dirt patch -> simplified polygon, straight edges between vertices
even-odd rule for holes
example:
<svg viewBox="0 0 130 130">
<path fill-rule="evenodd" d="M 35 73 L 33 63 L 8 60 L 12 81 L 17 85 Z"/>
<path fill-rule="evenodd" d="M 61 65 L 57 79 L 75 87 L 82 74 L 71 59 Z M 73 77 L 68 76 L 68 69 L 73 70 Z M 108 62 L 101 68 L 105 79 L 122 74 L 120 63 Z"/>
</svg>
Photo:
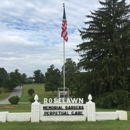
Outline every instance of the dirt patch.
<svg viewBox="0 0 130 130">
<path fill-rule="evenodd" d="M 0 108 L 4 109 L 2 108 L 9 109 L 14 108 L 18 108 L 18 106 L 9 106 L 5 105 L 7 106 L 2 105 L 1 107 L 0 105 Z"/>
</svg>

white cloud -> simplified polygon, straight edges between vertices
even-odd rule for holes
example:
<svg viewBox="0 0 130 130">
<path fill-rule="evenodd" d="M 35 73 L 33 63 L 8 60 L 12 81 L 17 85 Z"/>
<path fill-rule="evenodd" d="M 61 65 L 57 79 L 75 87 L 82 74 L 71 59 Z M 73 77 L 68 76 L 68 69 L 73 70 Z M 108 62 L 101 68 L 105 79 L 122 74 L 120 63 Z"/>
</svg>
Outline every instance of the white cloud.
<svg viewBox="0 0 130 130">
<path fill-rule="evenodd" d="M 33 76 L 33 72 L 39 68 L 44 74 L 52 63 L 57 68 L 61 69 L 63 62 L 63 44 L 61 36 L 60 37 L 63 12 L 63 3 L 65 3 L 66 9 L 66 13 L 68 25 L 68 33 L 69 41 L 65 45 L 66 54 L 66 58 L 71 58 L 78 63 L 79 55 L 74 50 L 78 44 L 83 43 L 80 36 L 78 30 L 85 26 L 84 23 L 87 19 L 85 16 L 100 6 L 98 0 L 81 0 L 83 1 L 73 0 L 69 1 L 65 0 L 5 0 L 1 0 L 0 3 L 0 43 L 0 60 L 1 62 L 0 67 L 4 67 L 8 72 L 13 72 L 17 67 L 21 73 L 25 73 L 29 76 Z"/>
</svg>

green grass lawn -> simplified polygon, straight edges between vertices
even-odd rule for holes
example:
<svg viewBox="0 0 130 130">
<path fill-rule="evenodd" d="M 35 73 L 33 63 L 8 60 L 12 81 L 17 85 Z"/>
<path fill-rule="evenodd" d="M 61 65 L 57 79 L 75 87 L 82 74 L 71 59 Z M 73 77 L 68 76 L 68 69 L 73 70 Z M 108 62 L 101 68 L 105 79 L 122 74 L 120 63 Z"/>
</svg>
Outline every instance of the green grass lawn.
<svg viewBox="0 0 130 130">
<path fill-rule="evenodd" d="M 128 121 L 121 121 L 117 120 L 113 121 L 102 121 L 90 122 L 86 121 L 76 122 L 41 122 L 37 123 L 25 122 L 14 122 L 0 123 L 0 130 L 38 130 L 130 130 L 130 111 L 127 111 L 128 117 Z M 43 99 L 44 97 L 47 98 L 55 97 L 57 96 L 57 92 L 54 93 L 50 92 L 45 92 L 44 89 L 44 85 L 42 84 L 32 84 L 30 85 L 25 85 L 24 84 L 22 92 L 23 90 L 22 96 L 18 105 L 0 105 L 0 111 L 18 112 L 30 112 L 31 110 L 31 104 L 28 100 L 30 96 L 28 94 L 28 89 L 33 88 L 35 92 L 35 94 L 38 94 L 40 103 L 43 103 Z M 97 108 L 96 111 L 116 111 L 116 109 L 105 109 Z M 25 103 L 26 101 L 27 103 L 27 104 Z"/>
<path fill-rule="evenodd" d="M 11 92 L 7 91 L 4 90 L 6 89 L 0 88 L 1 92 L 0 97 L 0 101 L 1 101 L 8 97 L 9 95 L 10 97 Z"/>
<path fill-rule="evenodd" d="M 38 123 L 22 122 L 16 122 L 4 123 L 0 123 L 0 130 L 130 130 L 130 121 L 121 121 L 115 120 L 117 121 L 105 121 L 89 122 L 85 121 L 79 122 L 42 122 Z"/>
<path fill-rule="evenodd" d="M 28 93 L 28 89 L 32 89 L 30 88 L 34 89 L 36 95 L 37 94 L 39 98 L 39 100 L 38 101 L 42 103 L 43 103 L 43 98 L 50 98 L 57 97 L 57 92 L 52 93 L 54 92 L 45 92 L 44 88 L 44 84 L 31 84 L 29 85 L 24 85 L 22 91 L 22 96 L 20 100 L 20 102 L 29 102 L 29 99 L 30 97 Z"/>
<path fill-rule="evenodd" d="M 22 104 L 14 105 L 10 104 L 6 105 L 2 104 L 0 106 L 0 111 L 8 111 L 12 113 L 13 112 L 31 112 L 31 103 L 27 104 Z"/>
</svg>

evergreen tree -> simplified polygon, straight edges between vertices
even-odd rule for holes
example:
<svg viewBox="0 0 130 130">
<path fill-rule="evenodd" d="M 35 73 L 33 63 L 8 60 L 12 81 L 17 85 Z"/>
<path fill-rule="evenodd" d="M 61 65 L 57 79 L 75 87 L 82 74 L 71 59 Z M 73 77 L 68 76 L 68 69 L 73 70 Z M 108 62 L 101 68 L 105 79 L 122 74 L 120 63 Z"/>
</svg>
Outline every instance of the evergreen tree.
<svg viewBox="0 0 130 130">
<path fill-rule="evenodd" d="M 77 64 L 70 58 L 68 58 L 66 59 L 65 68 L 65 85 L 67 89 L 68 87 L 71 93 L 72 96 L 73 92 L 74 90 L 75 92 L 75 88 L 77 84 L 77 76 L 79 72 Z M 62 68 L 62 76 L 63 74 L 63 66 Z"/>
<path fill-rule="evenodd" d="M 21 75 L 21 81 L 22 85 L 26 83 L 27 77 L 28 76 L 24 73 L 22 74 Z"/>
<path fill-rule="evenodd" d="M 128 80 L 130 64 L 130 18 L 129 20 L 130 12 L 130 5 L 126 5 L 126 0 L 107 0 L 103 1 L 99 1 L 102 6 L 102 7 L 95 11 L 91 12 L 91 15 L 87 15 L 87 18 L 91 19 L 90 20 L 90 21 L 84 23 L 89 26 L 88 27 L 78 31 L 80 31 L 81 38 L 85 41 L 77 46 L 79 48 L 75 51 L 78 52 L 81 57 L 79 64 L 79 66 L 86 70 L 86 82 L 89 92 L 94 95 L 98 95 L 103 93 L 106 92 L 111 92 L 115 90 L 121 89 L 122 90 L 129 90 L 129 84 Z"/>
<path fill-rule="evenodd" d="M 34 82 L 37 83 L 44 83 L 44 76 L 41 71 L 42 70 L 38 70 L 34 71 Z"/>
<path fill-rule="evenodd" d="M 59 87 L 60 89 L 61 85 L 61 77 L 60 70 L 54 67 L 56 66 L 52 65 L 51 64 L 50 68 L 48 68 L 46 73 L 45 74 L 45 91 L 52 91 L 53 92 L 58 90 Z"/>
<path fill-rule="evenodd" d="M 15 69 L 15 73 L 20 83 L 19 85 L 21 85 L 22 81 L 21 72 L 20 74 L 19 69 Z"/>
</svg>

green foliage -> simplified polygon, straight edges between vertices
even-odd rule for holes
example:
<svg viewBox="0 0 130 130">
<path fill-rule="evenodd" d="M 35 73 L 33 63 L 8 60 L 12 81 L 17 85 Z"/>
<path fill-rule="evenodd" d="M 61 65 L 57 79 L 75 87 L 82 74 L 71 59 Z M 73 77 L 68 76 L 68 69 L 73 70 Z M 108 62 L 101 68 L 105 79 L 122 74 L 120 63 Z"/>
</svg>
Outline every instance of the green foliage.
<svg viewBox="0 0 130 130">
<path fill-rule="evenodd" d="M 31 97 L 35 92 L 34 89 L 30 88 L 32 89 L 28 89 L 28 93 Z"/>
<path fill-rule="evenodd" d="M 19 85 L 22 84 L 22 80 L 21 73 L 20 74 L 18 69 L 15 69 L 15 72 L 14 72 L 17 77 L 18 81 L 19 81 Z"/>
<path fill-rule="evenodd" d="M 19 81 L 19 85 L 25 84 L 27 79 L 27 75 L 25 73 L 21 74 L 18 69 L 17 70 L 16 68 L 14 73 L 16 74 L 17 78 Z"/>
<path fill-rule="evenodd" d="M 119 0 L 109 0 L 104 2 L 100 1 L 99 1 L 102 6 L 102 7 L 95 11 L 91 12 L 91 15 L 87 15 L 87 18 L 90 18 L 90 21 L 84 22 L 86 23 L 88 28 L 83 28 L 83 30 L 79 30 L 82 40 L 83 38 L 83 43 L 82 43 L 77 46 L 79 48 L 75 51 L 78 52 L 81 58 L 78 65 L 82 68 L 86 70 L 86 85 L 87 89 L 83 93 L 89 91 L 93 96 L 96 96 L 104 93 L 113 92 L 113 91 L 118 89 L 130 91 L 130 85 L 129 81 L 130 77 L 129 75 L 130 59 L 130 21 L 129 17 L 130 9 L 130 5 L 127 5 L 125 0 L 117 1 Z"/>
<path fill-rule="evenodd" d="M 45 78 L 44 80 L 44 74 L 42 74 L 41 70 L 37 70 L 35 71 L 34 72 L 34 76 L 33 76 L 34 78 L 34 82 L 37 83 L 44 83 Z"/>
<path fill-rule="evenodd" d="M 20 80 L 19 82 L 17 75 L 13 72 L 12 71 L 9 75 L 8 73 L 8 77 L 5 79 L 4 84 L 4 88 L 10 91 L 11 91 L 20 84 Z"/>
<path fill-rule="evenodd" d="M 7 72 L 4 68 L 0 68 L 0 87 L 3 87 L 4 86 L 4 82 L 5 80 L 8 76 Z"/>
<path fill-rule="evenodd" d="M 34 96 L 31 96 L 29 99 L 29 100 L 32 104 L 35 100 L 34 101 Z"/>
<path fill-rule="evenodd" d="M 77 84 L 78 83 L 76 78 L 79 72 L 79 70 L 77 65 L 71 58 L 67 58 L 69 59 L 66 59 L 65 68 L 65 85 L 68 89 L 69 87 L 69 89 L 71 93 L 72 96 L 73 92 L 74 90 L 75 92 L 75 87 Z M 63 69 L 64 65 L 62 68 L 62 76 L 63 74 Z"/>
<path fill-rule="evenodd" d="M 18 103 L 20 99 L 18 96 L 13 96 L 8 99 L 11 104 L 18 104 Z"/>
<path fill-rule="evenodd" d="M 25 84 L 27 79 L 27 76 L 24 72 L 21 76 L 21 83 L 24 84 Z"/>
<path fill-rule="evenodd" d="M 32 77 L 28 77 L 26 80 L 26 84 L 33 84 L 34 82 Z"/>
<path fill-rule="evenodd" d="M 1 95 L 1 91 L 0 89 L 0 93 Z"/>
<path fill-rule="evenodd" d="M 76 83 L 78 84 L 75 84 L 75 91 L 74 96 L 77 97 L 84 98 L 84 102 L 87 102 L 88 100 L 88 94 L 90 94 L 92 92 L 91 87 L 88 86 L 91 84 L 87 84 L 89 83 L 85 81 L 88 80 L 86 81 L 91 81 L 91 79 L 88 75 L 86 78 L 86 72 L 81 72 L 77 74 L 76 75 Z"/>
<path fill-rule="evenodd" d="M 116 90 L 111 93 L 106 93 L 97 97 L 96 99 L 96 103 L 98 107 L 105 108 L 115 108 L 124 109 L 128 109 L 130 106 L 130 92 L 123 90 Z"/>
<path fill-rule="evenodd" d="M 48 67 L 46 74 L 45 72 L 45 91 L 53 91 L 51 92 L 57 91 L 58 88 L 61 87 L 61 74 L 59 70 L 59 69 L 56 68 L 56 70 L 54 65 L 51 65 L 49 69 Z"/>
<path fill-rule="evenodd" d="M 16 85 L 20 85 L 26 83 L 26 80 L 27 76 L 24 72 L 23 74 L 19 73 L 19 71 L 17 68 L 15 71 L 8 74 L 6 70 L 4 68 L 0 68 L 0 87 L 3 87 L 8 89 L 8 87 L 9 89 L 11 85 L 7 85 L 8 82 L 13 82 L 11 81 L 14 76 L 13 75 L 15 74 L 16 81 L 18 84 Z M 11 89 L 12 91 L 12 88 Z"/>
</svg>

